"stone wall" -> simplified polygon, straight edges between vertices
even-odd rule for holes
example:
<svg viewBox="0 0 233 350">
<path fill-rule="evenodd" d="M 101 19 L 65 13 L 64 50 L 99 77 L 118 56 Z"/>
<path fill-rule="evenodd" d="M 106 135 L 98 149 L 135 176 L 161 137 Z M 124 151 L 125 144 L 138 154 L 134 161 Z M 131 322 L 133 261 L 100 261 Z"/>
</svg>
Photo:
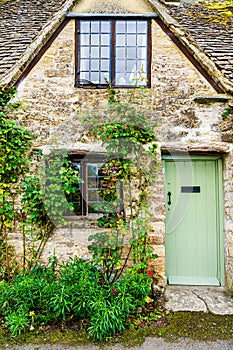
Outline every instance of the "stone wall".
<svg viewBox="0 0 233 350">
<path fill-rule="evenodd" d="M 233 170 L 233 156 L 231 150 L 231 154 L 225 158 L 223 175 L 224 185 L 224 216 L 225 248 L 224 246 L 225 252 L 225 265 L 226 285 L 231 289 L 233 289 L 233 208 L 232 204 L 233 192 L 233 176 L 232 178 Z"/>
<path fill-rule="evenodd" d="M 24 125 L 36 135 L 35 146 L 41 148 L 46 152 L 50 149 L 64 148 L 70 151 L 84 150 L 89 151 L 104 151 L 99 144 L 92 144 L 81 121 L 80 116 L 87 112 L 101 115 L 101 111 L 105 108 L 108 96 L 106 90 L 97 90 L 80 89 L 74 87 L 75 71 L 75 24 L 73 19 L 66 26 L 18 88 L 17 98 L 25 101 L 26 109 L 17 113 L 15 117 L 20 124 Z M 221 141 L 221 134 L 218 126 L 221 119 L 221 114 L 225 106 L 224 102 L 218 102 L 210 104 L 201 104 L 196 102 L 199 96 L 212 97 L 216 92 L 162 30 L 156 22 L 152 20 L 152 88 L 148 90 L 148 100 L 143 104 L 149 121 L 157 123 L 155 131 L 160 149 L 184 149 L 188 152 L 191 149 L 197 152 L 229 152 L 229 147 Z M 154 214 L 154 230 L 150 238 L 153 250 L 160 257 L 152 263 L 160 277 L 160 283 L 165 284 L 165 219 L 164 196 L 164 183 L 161 159 L 161 152 L 159 152 L 159 163 L 158 178 L 153 189 L 153 199 L 151 203 L 151 209 Z M 72 224 L 64 229 L 58 228 L 46 247 L 45 254 L 50 255 L 56 250 L 61 259 L 78 254 L 85 257 L 89 254 L 86 249 L 87 241 L 87 234 L 93 232 L 92 227 L 84 228 Z M 231 156 L 226 158 L 224 171 L 226 208 L 225 209 L 225 236 L 226 270 L 229 276 L 233 274 L 233 245 L 232 208 L 231 200 L 233 189 L 233 184 L 231 178 L 233 162 Z M 85 222 L 86 219 L 75 218 L 76 220 Z"/>
</svg>

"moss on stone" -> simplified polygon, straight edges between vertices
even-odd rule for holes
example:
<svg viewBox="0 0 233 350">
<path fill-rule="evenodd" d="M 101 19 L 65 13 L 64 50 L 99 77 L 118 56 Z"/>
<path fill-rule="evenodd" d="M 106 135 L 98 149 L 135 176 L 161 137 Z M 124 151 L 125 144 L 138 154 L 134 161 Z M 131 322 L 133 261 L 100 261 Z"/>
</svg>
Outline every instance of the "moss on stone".
<svg viewBox="0 0 233 350">
<path fill-rule="evenodd" d="M 218 339 L 225 340 L 233 338 L 233 315 L 217 315 L 208 313 L 200 312 L 178 312 L 169 314 L 168 320 L 169 324 L 164 331 L 164 337 L 169 340 L 178 339 L 176 338 L 185 337 L 202 341 L 214 341 Z"/>
<path fill-rule="evenodd" d="M 192 6 L 200 9 L 200 11 L 189 12 L 187 10 L 186 15 L 197 17 L 197 18 L 202 19 L 207 22 L 215 23 L 221 25 L 226 26 L 231 24 L 233 19 L 233 1 L 231 0 L 226 0 L 224 1 L 203 1 L 190 5 Z"/>
<path fill-rule="evenodd" d="M 198 312 L 173 312 L 160 318 L 154 317 L 152 312 L 147 321 L 140 325 L 140 322 L 132 322 L 126 330 L 122 334 L 118 334 L 109 340 L 104 344 L 112 345 L 116 343 L 120 343 L 128 347 L 140 345 L 144 342 L 145 338 L 149 336 L 162 337 L 167 341 L 172 342 L 183 337 L 201 341 L 205 341 L 228 340 L 233 339 L 233 315 L 216 315 L 208 313 Z M 0 348 L 5 344 L 11 345 L 38 344 L 46 344 L 77 345 L 83 345 L 91 342 L 85 329 L 81 329 L 73 324 L 71 327 L 67 325 L 63 327 L 56 325 L 21 335 L 21 336 L 12 338 L 4 329 L 0 328 Z"/>
<path fill-rule="evenodd" d="M 0 0 L 0 5 L 3 5 L 8 2 L 15 2 L 15 0 Z"/>
</svg>

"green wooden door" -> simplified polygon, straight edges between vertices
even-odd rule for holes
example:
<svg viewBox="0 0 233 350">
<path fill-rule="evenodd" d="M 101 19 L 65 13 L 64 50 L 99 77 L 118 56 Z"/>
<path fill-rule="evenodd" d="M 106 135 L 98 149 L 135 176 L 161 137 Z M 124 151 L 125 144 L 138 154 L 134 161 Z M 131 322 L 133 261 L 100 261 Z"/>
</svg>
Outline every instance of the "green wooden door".
<svg viewBox="0 0 233 350">
<path fill-rule="evenodd" d="M 166 211 L 166 272 L 169 284 L 206 285 L 218 285 L 223 284 L 222 268 L 223 262 L 222 246 L 220 230 L 221 222 L 220 206 L 221 198 L 220 176 L 221 172 L 221 159 L 214 159 L 183 158 L 179 159 L 165 159 L 165 189 Z"/>
</svg>

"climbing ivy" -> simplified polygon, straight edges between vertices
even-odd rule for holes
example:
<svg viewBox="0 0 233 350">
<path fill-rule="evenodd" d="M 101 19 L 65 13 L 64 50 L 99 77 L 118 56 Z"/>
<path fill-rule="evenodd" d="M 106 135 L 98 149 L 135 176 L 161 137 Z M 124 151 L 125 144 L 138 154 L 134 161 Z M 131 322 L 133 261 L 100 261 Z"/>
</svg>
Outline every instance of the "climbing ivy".
<svg viewBox="0 0 233 350">
<path fill-rule="evenodd" d="M 112 283 L 119 279 L 126 267 L 133 263 L 138 268 L 138 272 L 145 272 L 149 259 L 158 257 L 152 251 L 148 243 L 148 235 L 151 229 L 151 214 L 148 207 L 148 203 L 150 195 L 150 188 L 156 177 L 157 162 L 156 155 L 156 141 L 152 126 L 148 122 L 146 116 L 141 109 L 142 104 L 137 103 L 145 98 L 145 88 L 140 87 L 130 91 L 121 99 L 121 95 L 110 86 L 109 91 L 108 106 L 104 113 L 104 121 L 100 122 L 97 116 L 92 116 L 85 117 L 85 122 L 93 126 L 89 134 L 102 141 L 106 149 L 106 160 L 101 166 L 101 173 L 105 175 L 101 186 L 105 189 L 99 192 L 104 202 L 98 205 L 105 214 L 98 220 L 99 227 L 105 228 L 105 231 L 89 236 L 89 250 L 93 252 L 93 257 L 96 264 L 101 270 L 105 281 Z"/>
<path fill-rule="evenodd" d="M 76 170 L 70 167 L 70 163 L 67 157 L 67 153 L 63 151 L 50 152 L 51 154 L 42 156 L 40 151 L 36 156 L 41 158 L 41 162 L 39 164 L 39 169 L 26 177 L 23 182 L 22 199 L 21 201 L 25 219 L 22 224 L 25 234 L 30 235 L 33 239 L 35 244 L 30 249 L 32 253 L 28 262 L 30 266 L 40 259 L 46 244 L 52 233 L 56 225 L 61 225 L 66 223 L 64 216 L 67 214 L 68 210 L 73 210 L 74 208 L 72 203 L 68 202 L 66 196 L 77 191 L 77 185 L 82 182 Z"/>
<path fill-rule="evenodd" d="M 13 97 L 16 90 L 14 87 L 5 88 L 1 86 L 0 89 L 0 276 L 10 276 L 10 274 L 14 272 L 17 265 L 15 259 L 11 259 L 14 253 L 13 249 L 8 242 L 8 238 L 9 232 L 16 226 L 16 219 L 19 214 L 19 209 L 16 204 L 16 198 L 20 191 L 20 180 L 28 170 L 30 149 L 32 145 L 30 133 L 23 127 L 18 125 L 7 117 L 10 108 L 15 110 L 19 107 L 19 103 L 9 103 L 9 100 Z"/>
<path fill-rule="evenodd" d="M 0 278 L 10 278 L 20 266 L 20 259 L 16 260 L 16 255 L 13 248 L 10 244 L 10 234 L 13 233 L 21 236 L 22 248 L 22 257 L 21 266 L 24 268 L 29 268 L 40 258 L 46 244 L 51 235 L 56 224 L 64 224 L 64 215 L 68 209 L 73 209 L 72 204 L 67 202 L 66 194 L 73 193 L 77 190 L 77 186 L 81 181 L 76 171 L 69 166 L 69 162 L 66 155 L 63 151 L 52 153 L 46 156 L 42 156 L 41 152 L 33 152 L 33 138 L 26 129 L 10 119 L 11 111 L 16 111 L 20 106 L 20 102 L 10 102 L 14 96 L 16 90 L 13 86 L 8 88 L 1 86 L 0 89 Z"/>
</svg>

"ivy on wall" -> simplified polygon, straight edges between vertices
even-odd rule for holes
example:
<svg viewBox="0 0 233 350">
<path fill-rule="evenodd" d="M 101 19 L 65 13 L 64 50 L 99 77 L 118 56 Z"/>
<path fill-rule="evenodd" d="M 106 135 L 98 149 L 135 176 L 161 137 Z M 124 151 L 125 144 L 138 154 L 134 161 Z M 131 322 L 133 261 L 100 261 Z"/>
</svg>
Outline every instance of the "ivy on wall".
<svg viewBox="0 0 233 350">
<path fill-rule="evenodd" d="M 90 244 L 89 250 L 93 252 L 94 261 L 103 274 L 103 279 L 109 283 L 113 283 L 118 280 L 128 265 L 132 264 L 137 271 L 145 273 L 148 267 L 148 260 L 158 257 L 152 251 L 148 243 L 148 236 L 151 229 L 152 215 L 149 208 L 149 202 L 151 187 L 155 180 L 157 167 L 156 150 L 156 141 L 152 126 L 149 122 L 142 106 L 146 96 L 144 87 L 139 87 L 122 94 L 118 93 L 110 85 L 109 90 L 108 106 L 105 111 L 101 113 L 102 117 L 89 115 L 84 118 L 84 122 L 90 126 L 90 134 L 102 142 L 106 149 L 106 161 L 101 166 L 101 172 L 106 175 L 101 184 L 104 189 L 100 193 L 104 201 L 100 208 L 105 214 L 98 221 L 99 227 L 103 228 L 103 231 L 89 237 Z M 121 188 L 123 188 L 123 199 L 121 193 Z"/>
<path fill-rule="evenodd" d="M 16 221 L 19 217 L 20 213 L 16 205 L 16 198 L 19 194 L 21 190 L 20 181 L 28 170 L 29 158 L 30 149 L 32 145 L 30 133 L 26 129 L 21 126 L 19 126 L 8 118 L 9 110 L 15 110 L 19 107 L 19 103 L 9 103 L 15 92 L 15 88 L 7 88 L 1 87 L 0 90 L 0 276 L 5 276 L 9 277 L 18 267 L 15 259 L 12 259 L 14 252 L 12 247 L 8 243 L 8 238 L 9 232 L 16 226 Z"/>
<path fill-rule="evenodd" d="M 62 151 L 58 153 L 42 156 L 41 152 L 33 153 L 32 142 L 33 138 L 26 129 L 10 119 L 11 111 L 16 111 L 20 106 L 20 102 L 10 102 L 14 96 L 16 91 L 14 87 L 0 87 L 0 278 L 5 278 L 9 279 L 20 267 L 29 268 L 39 260 L 42 254 L 47 241 L 52 234 L 56 224 L 63 224 L 64 220 L 63 216 L 67 208 L 72 209 L 72 203 L 68 203 L 65 195 L 76 191 L 77 185 L 81 181 L 76 171 L 70 167 L 66 155 Z M 9 243 L 11 233 L 18 235 L 18 241 L 22 242 L 21 255 L 22 259 L 16 259 L 16 255 L 13 248 Z M 32 165 L 37 157 L 37 166 Z"/>
</svg>

